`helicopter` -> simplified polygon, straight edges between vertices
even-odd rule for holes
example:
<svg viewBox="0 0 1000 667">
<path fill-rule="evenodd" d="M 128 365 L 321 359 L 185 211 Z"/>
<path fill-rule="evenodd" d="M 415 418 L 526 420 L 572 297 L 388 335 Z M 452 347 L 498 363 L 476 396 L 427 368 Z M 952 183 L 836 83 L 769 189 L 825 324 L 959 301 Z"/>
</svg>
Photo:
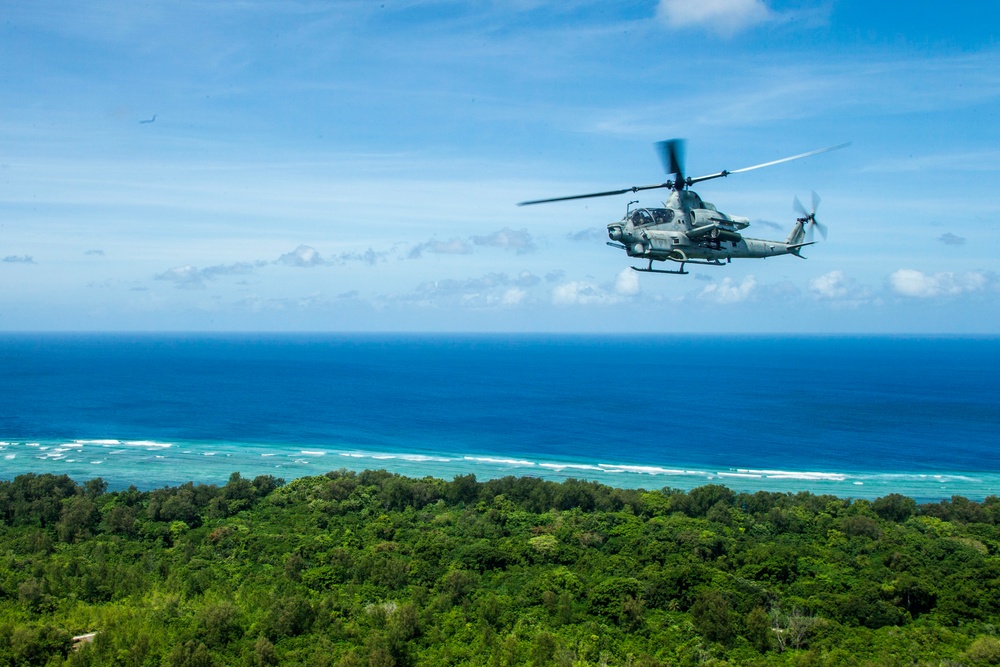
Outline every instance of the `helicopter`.
<svg viewBox="0 0 1000 667">
<path fill-rule="evenodd" d="M 791 255 L 804 259 L 801 249 L 813 244 L 813 229 L 818 230 L 825 240 L 828 230 L 815 218 L 820 199 L 816 192 L 812 192 L 812 209 L 808 212 L 796 196 L 792 204 L 798 216 L 791 232 L 783 242 L 744 237 L 741 232 L 751 224 L 747 217 L 726 215 L 689 188 L 696 183 L 728 176 L 845 148 L 851 143 L 840 144 L 736 170 L 726 170 L 698 177 L 685 176 L 684 163 L 685 140 L 671 139 L 655 144 L 666 172 L 675 178 L 658 184 L 630 187 L 609 191 L 519 202 L 518 206 L 618 195 L 662 188 L 672 190 L 662 208 L 632 208 L 638 201 L 628 202 L 625 217 L 608 225 L 609 246 L 625 250 L 628 256 L 648 261 L 648 267 L 630 267 L 640 272 L 686 275 L 685 264 L 720 266 L 730 263 L 733 258 L 763 258 L 781 255 Z M 670 261 L 680 264 L 676 270 L 652 268 L 655 261 Z"/>
</svg>

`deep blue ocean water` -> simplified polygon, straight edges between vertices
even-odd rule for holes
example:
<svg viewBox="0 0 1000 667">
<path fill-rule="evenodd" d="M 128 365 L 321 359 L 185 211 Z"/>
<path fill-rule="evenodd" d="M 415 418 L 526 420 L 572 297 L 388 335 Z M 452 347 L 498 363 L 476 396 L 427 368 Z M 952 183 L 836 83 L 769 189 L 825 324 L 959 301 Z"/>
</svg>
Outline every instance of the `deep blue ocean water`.
<svg viewBox="0 0 1000 667">
<path fill-rule="evenodd" d="M 28 472 L 67 473 L 79 481 L 101 475 L 114 489 L 134 484 L 142 489 L 188 481 L 223 484 L 232 471 L 292 478 L 340 468 L 380 468 L 415 476 L 450 477 L 471 472 L 483 479 L 507 474 L 590 479 L 625 487 L 684 488 L 719 482 L 740 490 L 800 490 L 870 498 L 897 491 L 927 501 L 957 494 L 977 498 L 1000 493 L 1000 338 L 657 336 L 360 335 L 0 334 L 0 479 Z"/>
</svg>

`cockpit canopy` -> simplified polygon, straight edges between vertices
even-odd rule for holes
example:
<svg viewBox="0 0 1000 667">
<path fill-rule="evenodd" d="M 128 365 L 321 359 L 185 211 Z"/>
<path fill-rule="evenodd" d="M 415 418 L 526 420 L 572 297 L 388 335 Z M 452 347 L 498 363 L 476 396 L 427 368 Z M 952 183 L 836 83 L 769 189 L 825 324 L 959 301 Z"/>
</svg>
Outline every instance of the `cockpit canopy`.
<svg viewBox="0 0 1000 667">
<path fill-rule="evenodd" d="M 634 226 L 638 227 L 669 223 L 674 219 L 675 214 L 672 209 L 648 209 L 643 208 L 633 210 L 630 215 L 630 219 Z"/>
</svg>

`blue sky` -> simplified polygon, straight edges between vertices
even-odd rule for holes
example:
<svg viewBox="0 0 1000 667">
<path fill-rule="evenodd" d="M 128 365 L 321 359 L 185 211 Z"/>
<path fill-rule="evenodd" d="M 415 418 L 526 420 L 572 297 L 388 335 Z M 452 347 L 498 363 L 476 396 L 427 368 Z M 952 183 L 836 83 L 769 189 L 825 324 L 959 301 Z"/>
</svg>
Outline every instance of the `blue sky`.
<svg viewBox="0 0 1000 667">
<path fill-rule="evenodd" d="M 612 3 L 583 0 L 292 2 L 6 2 L 0 13 L 0 330 L 172 330 L 1000 333 L 1000 199 L 1000 48 L 995 40 L 1000 11 L 989 3 L 873 3 L 850 0 L 670 0 Z M 687 169 L 692 175 L 734 169 L 850 140 L 848 149 L 701 184 L 695 190 L 727 213 L 750 217 L 749 237 L 784 239 L 794 220 L 791 200 L 818 191 L 829 239 L 805 251 L 808 261 L 783 257 L 696 268 L 687 276 L 636 275 L 622 252 L 605 246 L 605 226 L 623 215 L 629 196 L 518 208 L 517 201 L 653 183 L 665 179 L 652 144 L 670 137 L 687 137 Z M 659 205 L 661 191 L 640 195 L 642 205 Z"/>
</svg>

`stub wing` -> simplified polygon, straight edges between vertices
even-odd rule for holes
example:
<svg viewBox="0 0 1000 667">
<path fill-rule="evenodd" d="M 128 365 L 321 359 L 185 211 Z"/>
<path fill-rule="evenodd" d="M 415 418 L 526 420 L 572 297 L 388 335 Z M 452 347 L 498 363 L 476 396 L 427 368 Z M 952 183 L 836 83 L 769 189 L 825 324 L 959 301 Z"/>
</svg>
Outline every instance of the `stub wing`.
<svg viewBox="0 0 1000 667">
<path fill-rule="evenodd" d="M 741 234 L 734 230 L 731 222 L 720 220 L 707 225 L 694 228 L 686 232 L 689 239 L 696 240 L 709 239 L 723 241 L 739 242 L 743 238 Z"/>
</svg>

